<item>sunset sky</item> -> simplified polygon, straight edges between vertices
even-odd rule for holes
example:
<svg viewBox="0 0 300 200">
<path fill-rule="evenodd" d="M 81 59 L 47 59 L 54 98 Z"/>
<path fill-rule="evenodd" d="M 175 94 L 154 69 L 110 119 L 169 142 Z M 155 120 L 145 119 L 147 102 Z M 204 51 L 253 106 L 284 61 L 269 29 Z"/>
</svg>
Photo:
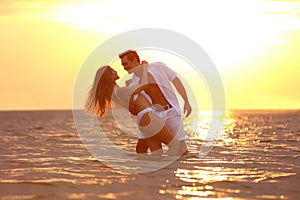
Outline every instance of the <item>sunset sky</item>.
<svg viewBox="0 0 300 200">
<path fill-rule="evenodd" d="M 28 0 L 21 1 L 5 0 L 0 2 L 0 65 L 1 69 L 0 78 L 0 110 L 68 109 L 72 109 L 72 94 L 77 75 L 83 62 L 96 47 L 111 37 L 123 32 L 139 28 L 160 28 L 172 30 L 182 34 L 195 41 L 204 49 L 214 62 L 220 74 L 225 90 L 227 109 L 300 109 L 300 50 L 300 1 L 288 1 L 220 0 L 200 1 L 192 0 L 184 1 L 158 0 L 146 1 L 130 0 L 124 1 L 110 0 L 88 1 L 64 0 L 59 1 L 45 0 L 38 1 Z M 163 62 L 172 62 L 167 56 Z M 142 58 L 151 61 L 156 58 Z"/>
</svg>

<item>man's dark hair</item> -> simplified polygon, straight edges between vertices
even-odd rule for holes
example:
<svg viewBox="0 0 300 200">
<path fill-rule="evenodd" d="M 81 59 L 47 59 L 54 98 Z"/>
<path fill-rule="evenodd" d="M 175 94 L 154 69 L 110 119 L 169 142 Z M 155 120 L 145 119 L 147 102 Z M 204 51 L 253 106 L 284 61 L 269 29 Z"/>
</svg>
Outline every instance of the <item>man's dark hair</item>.
<svg viewBox="0 0 300 200">
<path fill-rule="evenodd" d="M 128 50 L 124 52 L 120 54 L 119 53 L 119 57 L 121 60 L 124 56 L 128 56 L 128 59 L 132 61 L 133 61 L 133 60 L 135 57 L 140 64 L 140 59 L 136 51 L 132 50 Z"/>
</svg>

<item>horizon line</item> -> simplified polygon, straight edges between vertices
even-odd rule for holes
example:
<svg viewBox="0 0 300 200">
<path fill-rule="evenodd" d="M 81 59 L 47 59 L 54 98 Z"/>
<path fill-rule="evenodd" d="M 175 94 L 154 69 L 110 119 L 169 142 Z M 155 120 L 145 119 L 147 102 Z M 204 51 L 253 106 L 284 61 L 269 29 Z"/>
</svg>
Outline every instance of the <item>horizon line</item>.
<svg viewBox="0 0 300 200">
<path fill-rule="evenodd" d="M 288 108 L 268 108 L 264 109 L 260 108 L 233 108 L 231 109 L 225 109 L 225 111 L 300 111 L 300 108 L 294 108 L 296 109 Z M 83 109 L 62 109 L 53 108 L 49 109 L 0 109 L 0 112 L 18 112 L 35 111 L 66 111 L 81 110 L 85 110 Z M 201 109 L 201 111 L 210 111 L 210 109 L 204 110 L 206 109 Z"/>
</svg>

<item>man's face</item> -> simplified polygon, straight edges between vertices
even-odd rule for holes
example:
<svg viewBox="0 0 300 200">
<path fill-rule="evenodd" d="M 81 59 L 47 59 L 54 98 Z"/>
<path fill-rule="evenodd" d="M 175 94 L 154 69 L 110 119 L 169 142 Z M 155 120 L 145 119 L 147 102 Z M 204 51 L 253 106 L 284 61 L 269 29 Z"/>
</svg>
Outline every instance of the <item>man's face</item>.
<svg viewBox="0 0 300 200">
<path fill-rule="evenodd" d="M 124 70 L 126 70 L 129 74 L 134 72 L 132 71 L 137 65 L 135 64 L 135 60 L 129 60 L 127 55 L 125 56 L 121 59 L 122 64 L 124 68 Z"/>
</svg>

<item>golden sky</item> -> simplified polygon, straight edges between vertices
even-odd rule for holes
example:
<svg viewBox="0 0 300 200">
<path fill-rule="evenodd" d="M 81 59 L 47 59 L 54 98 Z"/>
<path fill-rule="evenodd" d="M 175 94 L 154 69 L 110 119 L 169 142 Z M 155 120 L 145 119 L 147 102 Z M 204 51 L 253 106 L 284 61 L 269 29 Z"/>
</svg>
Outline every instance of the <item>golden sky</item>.
<svg viewBox="0 0 300 200">
<path fill-rule="evenodd" d="M 25 0 L 21 1 L 3 0 L 0 7 L 0 41 L 1 45 L 0 52 L 0 110 L 61 109 L 71 109 L 74 83 L 81 66 L 91 51 L 109 38 L 122 32 L 140 28 L 160 28 L 172 30 L 181 33 L 198 43 L 208 54 L 216 65 L 224 85 L 228 109 L 300 109 L 300 58 L 299 54 L 300 44 L 300 1 L 275 1 L 233 0 L 223 1 L 219 0 L 201 1 L 196 0 L 184 1 L 159 0 L 145 1 L 134 0 L 120 1 L 115 0 L 83 1 L 66 0 L 58 1 L 42 1 Z M 142 58 L 150 61 L 154 58 Z M 167 58 L 159 61 L 168 62 Z M 202 98 L 200 93 L 196 98 Z"/>
</svg>

